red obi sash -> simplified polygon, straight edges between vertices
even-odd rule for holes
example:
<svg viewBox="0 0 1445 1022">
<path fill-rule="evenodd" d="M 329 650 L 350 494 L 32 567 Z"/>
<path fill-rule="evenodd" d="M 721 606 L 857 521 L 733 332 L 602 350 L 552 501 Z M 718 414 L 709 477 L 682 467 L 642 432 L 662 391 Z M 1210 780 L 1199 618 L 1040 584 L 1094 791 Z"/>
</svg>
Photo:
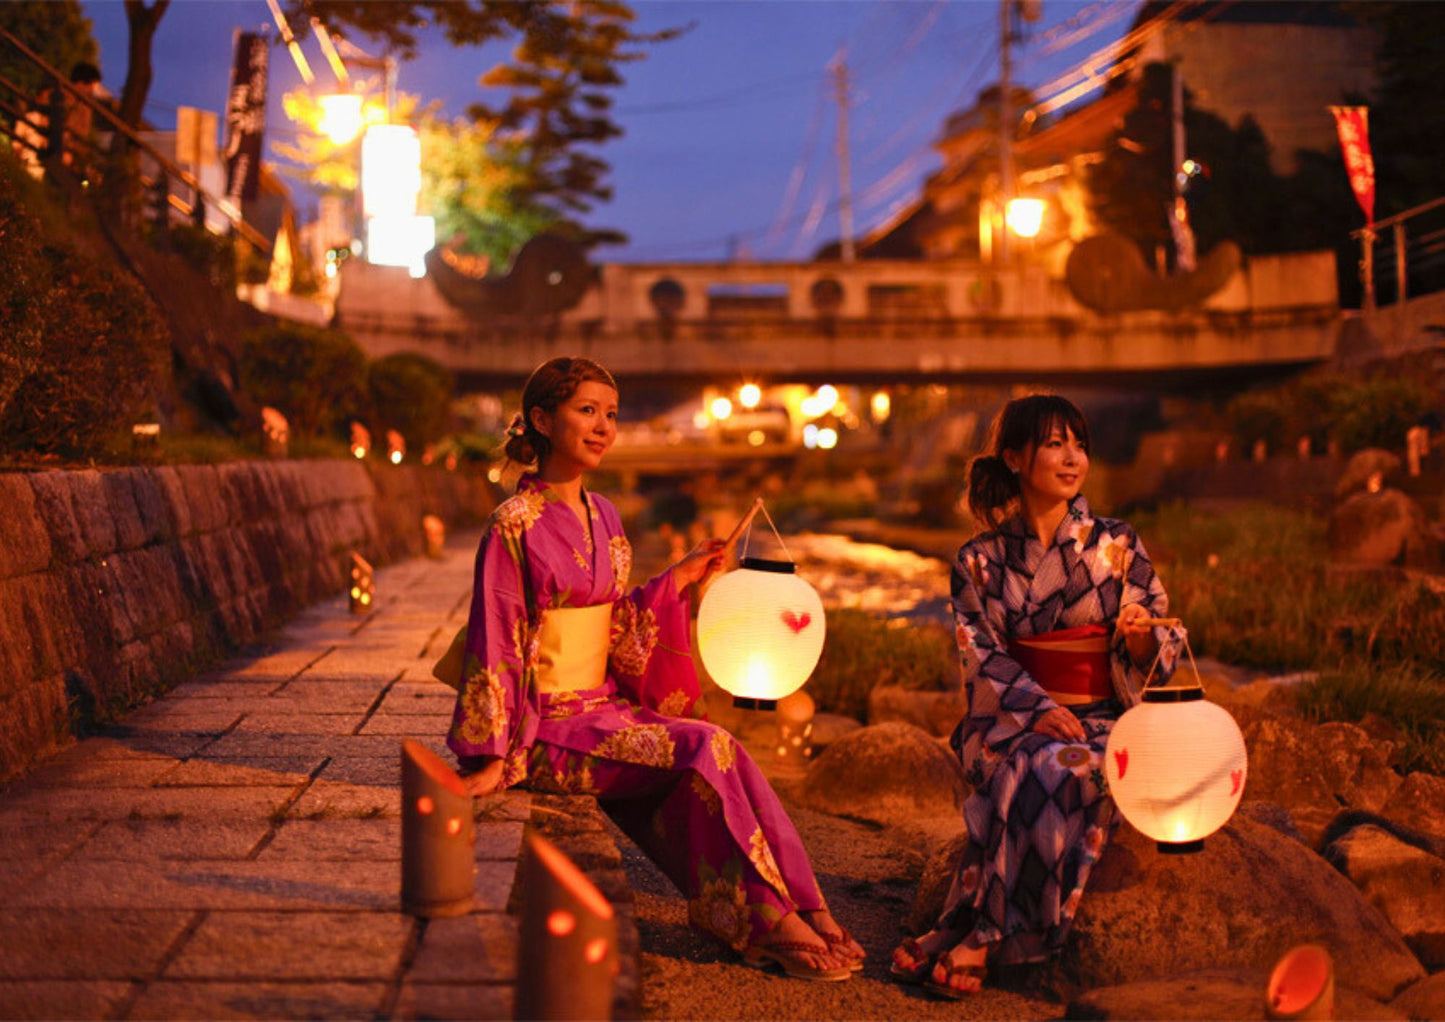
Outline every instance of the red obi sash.
<svg viewBox="0 0 1445 1022">
<path fill-rule="evenodd" d="M 1015 638 L 1007 644 L 1007 651 L 1059 705 L 1078 705 L 1108 698 L 1113 695 L 1109 659 L 1109 631 L 1104 625 L 1095 624 L 1055 631 L 1025 638 Z"/>
</svg>

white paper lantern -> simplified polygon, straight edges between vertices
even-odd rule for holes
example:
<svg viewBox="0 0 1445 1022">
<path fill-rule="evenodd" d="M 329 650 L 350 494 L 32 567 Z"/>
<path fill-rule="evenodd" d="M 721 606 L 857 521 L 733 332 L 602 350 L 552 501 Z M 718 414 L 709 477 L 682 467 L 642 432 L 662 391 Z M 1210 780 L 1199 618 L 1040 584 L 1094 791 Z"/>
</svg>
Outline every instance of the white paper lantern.
<svg viewBox="0 0 1445 1022">
<path fill-rule="evenodd" d="M 797 576 L 793 562 L 743 558 L 739 569 L 722 576 L 707 590 L 699 609 L 697 623 L 699 653 L 707 671 L 720 687 L 733 695 L 736 703 L 752 708 L 772 708 L 777 700 L 801 688 L 816 665 L 823 647 L 825 629 L 824 610 L 819 596 L 809 584 Z"/>
<path fill-rule="evenodd" d="M 1142 702 L 1125 713 L 1116 723 L 1107 742 L 1105 770 L 1110 790 L 1118 809 L 1135 828 L 1158 843 L 1160 852 L 1188 852 L 1202 850 L 1204 838 L 1225 824 L 1240 802 L 1246 776 L 1247 756 L 1242 734 L 1229 712 L 1204 699 L 1202 687 L 1165 687 L 1145 689 Z"/>
</svg>

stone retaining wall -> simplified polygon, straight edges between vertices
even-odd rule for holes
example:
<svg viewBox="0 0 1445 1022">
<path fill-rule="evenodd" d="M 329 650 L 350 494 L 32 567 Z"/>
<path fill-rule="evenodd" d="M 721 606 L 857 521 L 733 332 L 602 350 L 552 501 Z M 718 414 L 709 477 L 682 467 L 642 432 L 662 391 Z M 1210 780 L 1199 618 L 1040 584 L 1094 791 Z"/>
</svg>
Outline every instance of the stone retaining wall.
<svg viewBox="0 0 1445 1022">
<path fill-rule="evenodd" d="M 278 625 L 303 606 L 344 590 L 352 550 L 378 564 L 423 552 L 421 517 L 431 512 L 451 525 L 477 523 L 495 503 L 485 482 L 463 473 L 342 461 L 288 461 L 0 474 L 0 781 L 14 776 L 72 733 L 120 714 Z"/>
</svg>

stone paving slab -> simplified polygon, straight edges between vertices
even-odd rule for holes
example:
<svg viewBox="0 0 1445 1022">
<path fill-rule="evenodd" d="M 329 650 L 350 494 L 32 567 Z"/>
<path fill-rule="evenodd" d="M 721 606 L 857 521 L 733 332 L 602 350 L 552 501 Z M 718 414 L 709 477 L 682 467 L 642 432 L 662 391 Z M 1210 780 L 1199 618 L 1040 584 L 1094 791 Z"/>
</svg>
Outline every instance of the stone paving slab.
<svg viewBox="0 0 1445 1022">
<path fill-rule="evenodd" d="M 167 951 L 194 921 L 195 912 L 127 909 L 99 910 L 92 908 L 30 909 L 0 908 L 0 979 L 141 979 L 154 974 Z M 77 946 L 87 948 L 83 956 L 70 953 Z"/>
<path fill-rule="evenodd" d="M 281 710 L 251 713 L 242 718 L 234 729 L 239 733 L 349 735 L 356 733 L 366 721 L 368 715 L 362 711 L 334 713 L 294 712 Z"/>
<path fill-rule="evenodd" d="M 34 789 L 26 790 L 0 801 L 0 831 L 9 822 L 74 820 L 147 819 L 178 819 L 188 817 L 206 819 L 267 819 L 281 810 L 296 795 L 296 787 L 256 787 L 207 788 L 118 788 L 103 792 L 75 788 Z"/>
<path fill-rule="evenodd" d="M 21 981 L 0 981 L 0 1016 L 9 1019 L 53 1020 L 58 1019 L 95 1019 L 112 1017 L 119 1006 L 129 1001 L 137 988 L 135 984 L 118 981 L 80 981 L 25 980 Z"/>
<path fill-rule="evenodd" d="M 516 949 L 519 931 L 517 918 L 501 913 L 475 913 L 455 918 L 430 920 L 422 935 L 408 978 L 417 983 L 483 983 L 516 982 Z"/>
<path fill-rule="evenodd" d="M 249 858 L 273 831 L 274 825 L 266 820 L 235 821 L 203 820 L 137 820 L 128 818 L 106 822 L 87 840 L 71 853 L 69 861 L 81 863 L 96 860 L 168 861 L 237 860 Z"/>
<path fill-rule="evenodd" d="M 157 786 L 170 787 L 264 787 L 285 786 L 299 789 L 325 762 L 325 756 L 265 757 L 227 762 L 204 757 L 204 752 L 201 757 L 172 765 L 154 781 Z"/>
<path fill-rule="evenodd" d="M 428 714 L 385 714 L 379 712 L 369 718 L 360 730 L 359 734 L 407 737 L 415 737 L 427 734 L 444 733 L 451 724 L 452 714 L 450 707 L 445 712 Z"/>
<path fill-rule="evenodd" d="M 127 1017 L 139 1019 L 363 1019 L 377 1017 L 391 996 L 391 985 L 383 982 L 314 982 L 310 983 L 171 981 L 162 980 L 149 984 L 131 1006 Z"/>
<path fill-rule="evenodd" d="M 372 861 L 401 861 L 401 827 L 399 818 L 306 820 L 290 818 L 284 821 L 266 846 L 257 857 L 259 862 L 274 859 L 307 859 L 314 861 L 362 859 Z M 489 834 L 505 825 L 488 828 Z"/>
<path fill-rule="evenodd" d="M 419 923 L 410 916 L 386 912 L 210 912 L 193 933 L 183 950 L 164 970 L 163 979 L 190 979 L 274 981 L 390 980 L 399 972 L 406 947 Z"/>
<path fill-rule="evenodd" d="M 514 1000 L 514 988 L 510 985 L 503 986 L 484 984 L 421 984 L 408 981 L 404 986 L 392 1017 L 396 1019 L 477 1020 L 511 1019 Z"/>
</svg>

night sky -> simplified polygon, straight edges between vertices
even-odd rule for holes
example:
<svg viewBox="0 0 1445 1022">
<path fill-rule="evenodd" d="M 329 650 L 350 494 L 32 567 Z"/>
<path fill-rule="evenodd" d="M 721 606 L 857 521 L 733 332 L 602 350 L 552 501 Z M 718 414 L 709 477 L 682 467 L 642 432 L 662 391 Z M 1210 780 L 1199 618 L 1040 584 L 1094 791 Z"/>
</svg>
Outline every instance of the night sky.
<svg viewBox="0 0 1445 1022">
<path fill-rule="evenodd" d="M 837 237 L 836 103 L 827 64 L 844 51 L 853 83 L 850 132 L 856 225 L 860 235 L 907 203 L 939 161 L 931 148 L 949 111 L 967 106 L 998 74 L 998 5 L 992 0 L 945 2 L 866 0 L 732 0 L 725 2 L 659 2 L 635 2 L 641 31 L 695 24 L 683 38 L 653 47 L 647 59 L 622 67 L 627 83 L 616 93 L 616 118 L 626 134 L 600 150 L 613 167 L 614 199 L 591 213 L 590 223 L 624 230 L 632 243 L 598 252 L 607 261 L 809 258 L 822 243 Z M 146 115 L 159 128 L 173 127 L 178 104 L 220 111 L 226 91 L 233 30 L 274 27 L 265 0 L 175 0 L 160 24 L 154 44 L 155 76 Z M 1017 79 L 1037 87 L 1125 31 L 1138 4 L 1045 0 L 1031 40 L 1018 51 Z M 421 58 L 401 67 L 398 90 L 443 101 L 446 112 L 459 115 L 480 93 L 477 78 L 506 53 L 502 48 L 453 50 L 438 36 L 423 42 Z M 104 84 L 118 95 L 125 75 L 126 25 L 120 0 L 90 0 L 83 5 L 100 44 Z M 273 48 L 268 137 L 289 135 L 280 100 L 301 78 L 284 48 Z M 314 39 L 304 49 L 320 83 L 332 80 Z M 1100 26 L 1082 41 L 1061 49 L 1073 24 Z M 313 199 L 296 194 L 303 220 L 312 215 Z"/>
</svg>

